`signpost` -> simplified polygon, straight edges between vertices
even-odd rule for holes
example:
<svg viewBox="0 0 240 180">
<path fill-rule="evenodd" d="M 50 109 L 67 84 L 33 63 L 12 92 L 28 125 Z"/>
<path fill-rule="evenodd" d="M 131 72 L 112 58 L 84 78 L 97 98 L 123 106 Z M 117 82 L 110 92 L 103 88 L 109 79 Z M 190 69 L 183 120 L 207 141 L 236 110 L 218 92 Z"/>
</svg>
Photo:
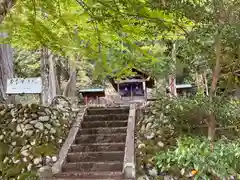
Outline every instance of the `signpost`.
<svg viewBox="0 0 240 180">
<path fill-rule="evenodd" d="M 7 89 L 6 93 L 8 96 L 20 94 L 38 94 L 40 98 L 40 102 L 41 101 L 42 85 L 42 79 L 39 77 L 35 78 L 12 78 L 7 80 Z"/>
</svg>

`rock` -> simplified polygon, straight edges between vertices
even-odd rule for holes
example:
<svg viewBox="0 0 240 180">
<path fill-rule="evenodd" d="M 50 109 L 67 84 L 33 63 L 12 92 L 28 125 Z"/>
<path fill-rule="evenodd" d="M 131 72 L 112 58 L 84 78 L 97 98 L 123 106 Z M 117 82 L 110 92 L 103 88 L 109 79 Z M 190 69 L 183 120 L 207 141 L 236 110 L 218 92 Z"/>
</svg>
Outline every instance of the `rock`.
<svg viewBox="0 0 240 180">
<path fill-rule="evenodd" d="M 45 116 L 47 114 L 44 112 L 40 111 L 36 113 L 41 116 Z"/>
<path fill-rule="evenodd" d="M 0 115 L 3 116 L 6 112 L 5 108 L 4 110 L 0 111 Z"/>
<path fill-rule="evenodd" d="M 179 178 L 171 176 L 164 176 L 164 180 L 178 180 Z"/>
<path fill-rule="evenodd" d="M 18 124 L 16 128 L 16 130 L 18 133 L 22 131 L 21 126 Z"/>
<path fill-rule="evenodd" d="M 165 134 L 163 133 L 165 132 L 161 129 L 157 130 L 156 134 L 161 135 Z"/>
<path fill-rule="evenodd" d="M 50 120 L 50 117 L 48 116 L 40 116 L 39 119 L 39 121 L 44 122 L 46 122 Z"/>
<path fill-rule="evenodd" d="M 36 140 L 33 141 L 29 143 L 33 146 L 36 144 Z"/>
<path fill-rule="evenodd" d="M 141 176 L 136 179 L 138 180 L 148 180 L 150 179 L 146 176 Z"/>
<path fill-rule="evenodd" d="M 31 130 L 26 130 L 25 133 L 25 135 L 29 137 L 33 135 L 33 131 Z"/>
<path fill-rule="evenodd" d="M 33 120 L 31 118 L 27 118 L 26 120 L 25 118 L 23 122 L 22 122 L 24 125 L 29 123 L 29 122 Z"/>
<path fill-rule="evenodd" d="M 13 159 L 13 163 L 16 164 L 18 164 L 20 161 L 21 160 L 17 160 Z"/>
<path fill-rule="evenodd" d="M 52 160 L 53 159 L 49 156 L 46 156 L 46 163 L 49 164 Z"/>
<path fill-rule="evenodd" d="M 46 114 L 51 114 L 51 113 L 50 109 L 46 108 L 45 109 Z"/>
<path fill-rule="evenodd" d="M 26 130 L 33 129 L 33 126 L 29 124 L 26 124 L 25 127 Z"/>
<path fill-rule="evenodd" d="M 24 113 L 24 117 L 27 118 L 30 116 L 28 113 Z"/>
<path fill-rule="evenodd" d="M 3 161 L 3 163 L 7 163 L 9 160 L 8 156 L 7 158 L 6 156 Z"/>
<path fill-rule="evenodd" d="M 161 122 L 164 124 L 170 123 L 169 122 L 169 120 L 167 119 L 165 119 Z"/>
<path fill-rule="evenodd" d="M 33 164 L 30 163 L 27 167 L 27 170 L 30 171 L 31 171 Z"/>
<path fill-rule="evenodd" d="M 21 155 L 26 156 L 24 157 L 29 156 L 28 150 L 25 150 L 21 152 Z"/>
<path fill-rule="evenodd" d="M 57 157 L 55 156 L 53 156 L 52 159 L 53 162 L 56 162 L 57 161 Z"/>
<path fill-rule="evenodd" d="M 146 147 L 146 145 L 142 143 L 138 145 L 138 148 L 141 149 Z"/>
<path fill-rule="evenodd" d="M 32 113 L 34 114 L 31 114 L 32 119 L 34 120 L 38 118 L 38 115 L 36 113 Z"/>
<path fill-rule="evenodd" d="M 151 134 L 145 134 L 144 137 L 148 140 L 150 140 L 154 138 L 155 137 L 155 133 L 153 132 L 149 133 Z"/>
<path fill-rule="evenodd" d="M 11 137 L 15 136 L 16 134 L 16 132 L 14 131 L 12 132 L 11 133 Z"/>
<path fill-rule="evenodd" d="M 52 127 L 52 125 L 47 123 L 43 125 L 45 126 L 45 127 L 50 130 Z"/>
<path fill-rule="evenodd" d="M 28 161 L 26 157 L 25 156 L 22 160 L 24 161 L 22 162 L 27 162 Z"/>
<path fill-rule="evenodd" d="M 21 151 L 27 150 L 32 146 L 29 145 L 24 146 L 22 147 Z"/>
<path fill-rule="evenodd" d="M 17 122 L 17 119 L 15 118 L 13 118 L 11 122 L 14 123 L 12 122 Z"/>
<path fill-rule="evenodd" d="M 42 158 L 40 157 L 33 159 L 33 163 L 36 165 L 40 164 L 42 162 Z"/>
<path fill-rule="evenodd" d="M 149 130 L 152 126 L 154 124 L 150 123 L 147 123 L 146 128 L 146 130 Z"/>
<path fill-rule="evenodd" d="M 56 132 L 57 131 L 53 128 L 51 128 L 50 132 L 51 134 L 55 134 Z"/>
<path fill-rule="evenodd" d="M 44 130 L 44 126 L 43 123 L 39 122 L 38 122 L 33 126 L 36 128 L 42 131 Z"/>
<path fill-rule="evenodd" d="M 11 112 L 12 117 L 15 117 L 17 115 L 17 111 L 15 109 L 11 109 L 10 114 Z"/>
<path fill-rule="evenodd" d="M 38 120 L 31 120 L 29 123 L 33 125 L 37 124 L 38 122 Z"/>
<path fill-rule="evenodd" d="M 157 145 L 162 148 L 164 147 L 164 143 L 160 141 L 158 141 Z"/>
<path fill-rule="evenodd" d="M 39 169 L 37 174 L 38 174 L 40 180 L 51 179 L 53 179 L 52 174 L 53 176 L 52 168 L 47 166 L 43 166 L 45 167 L 42 167 Z"/>
<path fill-rule="evenodd" d="M 144 132 L 145 130 L 145 125 L 142 125 L 140 131 L 140 132 Z"/>
<path fill-rule="evenodd" d="M 151 168 L 153 169 L 149 169 L 148 172 L 150 176 L 155 177 L 158 175 L 158 170 L 157 172 L 156 168 Z"/>
<path fill-rule="evenodd" d="M 59 127 L 60 126 L 62 125 L 59 123 L 60 122 L 56 120 L 56 122 L 54 122 L 54 125 Z"/>
<path fill-rule="evenodd" d="M 0 135 L 0 140 L 3 140 L 4 136 L 2 135 Z"/>
</svg>

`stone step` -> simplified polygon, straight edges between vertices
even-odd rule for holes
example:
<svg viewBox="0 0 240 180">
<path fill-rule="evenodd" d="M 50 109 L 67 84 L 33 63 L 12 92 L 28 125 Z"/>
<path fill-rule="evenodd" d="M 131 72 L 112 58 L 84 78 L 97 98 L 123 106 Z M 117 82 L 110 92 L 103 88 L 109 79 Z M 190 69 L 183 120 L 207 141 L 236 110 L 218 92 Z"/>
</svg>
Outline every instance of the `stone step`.
<svg viewBox="0 0 240 180">
<path fill-rule="evenodd" d="M 111 172 L 113 171 L 105 172 L 96 172 L 98 171 L 92 172 L 84 172 L 73 171 L 69 172 L 63 172 L 55 175 L 54 178 L 60 178 L 66 180 L 67 178 L 83 180 L 84 179 L 93 179 L 95 180 L 102 179 L 106 180 L 110 179 L 119 180 L 123 178 L 123 173 L 121 171 L 117 172 Z"/>
<path fill-rule="evenodd" d="M 127 107 L 128 108 L 120 107 L 122 108 L 114 107 L 108 107 L 104 108 L 89 108 L 87 111 L 87 115 L 98 115 L 102 114 L 100 115 L 109 114 L 124 114 L 124 113 L 128 114 L 129 112 L 129 108 Z"/>
<path fill-rule="evenodd" d="M 82 128 L 97 128 L 104 127 L 102 128 L 111 127 L 127 127 L 127 122 L 128 122 L 127 120 L 123 121 L 117 121 L 113 120 L 115 121 L 92 121 L 92 122 L 90 121 L 86 122 L 88 121 L 83 121 L 82 124 Z"/>
<path fill-rule="evenodd" d="M 70 152 L 88 152 L 105 151 L 124 151 L 125 149 L 125 142 L 123 143 L 90 143 L 77 145 L 77 144 L 72 145 L 70 149 Z"/>
<path fill-rule="evenodd" d="M 103 178 L 99 178 L 95 179 L 97 178 L 92 179 L 91 177 L 91 179 L 87 178 L 88 179 L 84 178 L 85 179 L 81 178 L 70 178 L 67 177 L 63 178 L 53 178 L 53 180 L 74 180 L 72 179 L 76 180 L 134 180 L 132 179 L 127 179 L 120 177 L 116 178 L 118 177 L 113 178 L 115 179 L 111 178 L 106 178 L 108 179 L 105 178 L 101 179 Z"/>
<path fill-rule="evenodd" d="M 124 179 L 121 177 L 116 178 L 112 179 L 114 178 L 109 178 L 105 179 L 107 178 L 102 179 L 102 178 L 93 179 L 91 178 L 92 179 L 86 178 L 88 179 L 84 178 L 85 179 L 81 178 L 74 178 L 74 180 L 133 180 L 131 179 Z M 62 178 L 53 178 L 53 180 L 73 180 L 73 178 L 69 178 L 65 177 L 64 179 Z"/>
<path fill-rule="evenodd" d="M 77 136 L 87 134 L 104 134 L 119 133 L 126 133 L 127 131 L 127 127 L 119 127 L 115 128 L 90 128 L 80 129 Z"/>
<path fill-rule="evenodd" d="M 75 140 L 75 144 L 88 143 L 103 143 L 120 142 L 125 142 L 126 138 L 126 133 L 119 133 L 117 134 L 100 134 L 86 135 L 82 135 L 78 136 Z"/>
<path fill-rule="evenodd" d="M 69 162 L 93 162 L 110 161 L 123 161 L 124 157 L 124 151 L 105 151 L 101 152 L 76 152 L 68 153 L 66 161 Z"/>
<path fill-rule="evenodd" d="M 74 171 L 78 171 L 82 172 L 89 171 L 121 171 L 123 168 L 123 162 L 117 161 L 113 161 L 109 162 L 81 162 L 67 163 L 62 166 L 62 170 L 63 172 Z"/>
<path fill-rule="evenodd" d="M 119 121 L 123 121 L 128 119 L 128 113 L 124 114 L 112 114 L 96 115 L 88 115 L 84 116 L 84 120 L 85 122 L 88 121 L 103 121 L 112 120 Z"/>
</svg>

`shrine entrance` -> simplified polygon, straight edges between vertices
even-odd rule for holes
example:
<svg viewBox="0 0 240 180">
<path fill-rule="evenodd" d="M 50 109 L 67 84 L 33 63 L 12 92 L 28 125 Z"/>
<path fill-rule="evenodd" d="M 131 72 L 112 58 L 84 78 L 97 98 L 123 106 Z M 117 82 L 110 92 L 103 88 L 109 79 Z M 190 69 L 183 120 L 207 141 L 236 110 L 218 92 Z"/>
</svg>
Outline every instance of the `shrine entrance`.
<svg viewBox="0 0 240 180">
<path fill-rule="evenodd" d="M 130 79 L 132 80 L 118 81 L 117 80 L 118 92 L 120 95 L 122 100 L 146 100 L 147 97 L 146 86 L 145 80 L 137 79 Z"/>
<path fill-rule="evenodd" d="M 122 101 L 127 102 L 136 102 L 147 101 L 147 88 L 153 88 L 154 84 L 154 79 L 152 78 L 148 75 L 138 70 L 133 68 L 132 70 L 136 75 L 131 76 L 126 78 L 122 78 L 121 80 L 117 80 L 113 78 L 109 78 L 110 81 L 113 86 L 120 96 Z"/>
</svg>

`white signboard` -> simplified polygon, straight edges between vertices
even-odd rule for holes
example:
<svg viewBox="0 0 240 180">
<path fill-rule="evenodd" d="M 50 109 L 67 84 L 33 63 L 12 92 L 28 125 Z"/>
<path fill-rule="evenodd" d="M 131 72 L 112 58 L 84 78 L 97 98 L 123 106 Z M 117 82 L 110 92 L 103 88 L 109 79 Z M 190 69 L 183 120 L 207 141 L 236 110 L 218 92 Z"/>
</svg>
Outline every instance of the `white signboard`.
<svg viewBox="0 0 240 180">
<path fill-rule="evenodd" d="M 42 79 L 40 78 L 12 78 L 7 80 L 7 89 L 6 94 L 40 94 L 42 91 Z"/>
</svg>

